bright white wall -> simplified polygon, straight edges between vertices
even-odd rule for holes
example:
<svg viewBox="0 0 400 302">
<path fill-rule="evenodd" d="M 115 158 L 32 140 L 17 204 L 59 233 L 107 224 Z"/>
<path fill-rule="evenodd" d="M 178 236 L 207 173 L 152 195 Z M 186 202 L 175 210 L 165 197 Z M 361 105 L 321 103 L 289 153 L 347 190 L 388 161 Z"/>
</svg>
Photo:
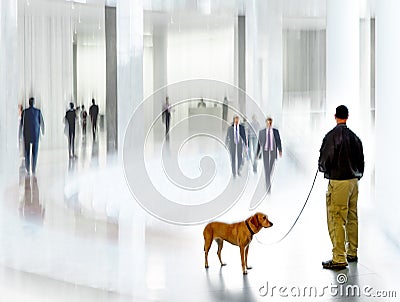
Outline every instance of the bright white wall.
<svg viewBox="0 0 400 302">
<path fill-rule="evenodd" d="M 168 83 L 172 83 L 188 79 L 203 78 L 214 79 L 227 82 L 233 84 L 234 78 L 234 37 L 233 16 L 232 19 L 232 26 L 209 30 L 205 27 L 202 29 L 185 29 L 182 27 L 180 32 L 172 31 L 168 31 L 168 54 L 167 58 L 168 64 Z"/>
<path fill-rule="evenodd" d="M 97 41 L 93 43 L 87 42 L 77 43 L 77 101 L 78 105 L 84 104 L 87 110 L 91 104 L 91 99 L 95 98 L 96 102 L 99 106 L 100 114 L 105 114 L 105 92 L 106 88 L 105 77 L 106 73 L 105 66 L 105 46 L 104 41 Z"/>
<path fill-rule="evenodd" d="M 400 142 L 397 136 L 400 129 L 398 118 L 400 110 L 400 93 L 398 79 L 396 75 L 400 67 L 400 37 L 398 33 L 400 22 L 398 15 L 400 8 L 400 2 L 396 0 L 383 0 L 376 3 L 377 8 L 376 19 L 376 146 L 376 175 L 375 173 L 376 190 L 375 199 L 376 211 L 381 219 L 381 225 L 391 234 L 393 239 L 399 243 L 400 226 L 399 219 L 400 204 L 398 194 L 398 172 L 400 168 L 400 163 L 398 159 L 398 151 L 400 148 Z"/>
<path fill-rule="evenodd" d="M 206 25 L 201 28 L 194 28 L 182 26 L 180 31 L 173 30 L 168 32 L 167 53 L 167 82 L 169 84 L 190 79 L 213 79 L 225 82 L 230 84 L 234 84 L 235 76 L 235 59 L 234 54 L 235 50 L 234 27 L 235 18 L 232 15 L 232 23 L 218 28 L 207 29 Z M 173 114 L 172 121 L 181 119 L 187 116 L 188 112 L 188 105 L 182 105 L 177 108 Z M 207 95 L 213 95 L 214 98 L 222 102 L 224 98 L 224 92 L 218 91 L 210 91 Z M 170 95 L 170 101 L 179 100 L 181 96 Z M 237 101 L 234 96 L 228 96 L 229 101 Z M 180 95 L 185 96 L 184 91 Z"/>
</svg>

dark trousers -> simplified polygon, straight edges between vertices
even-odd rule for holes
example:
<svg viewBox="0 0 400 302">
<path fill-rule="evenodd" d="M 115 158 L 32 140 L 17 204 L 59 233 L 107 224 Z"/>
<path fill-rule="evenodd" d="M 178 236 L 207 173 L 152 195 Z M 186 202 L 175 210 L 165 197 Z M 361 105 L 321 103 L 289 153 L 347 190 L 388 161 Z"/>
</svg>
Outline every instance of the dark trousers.
<svg viewBox="0 0 400 302">
<path fill-rule="evenodd" d="M 37 158 L 38 154 L 38 140 L 31 142 L 27 141 L 23 142 L 25 143 L 25 165 L 27 172 L 30 172 L 30 166 L 31 148 L 31 144 L 32 146 L 32 172 L 35 173 L 36 169 Z"/>
<path fill-rule="evenodd" d="M 75 144 L 74 142 L 75 138 L 75 128 L 70 127 L 69 130 L 69 142 L 68 140 L 69 156 L 71 157 L 75 156 L 74 148 Z"/>
<path fill-rule="evenodd" d="M 236 174 L 239 174 L 240 169 L 242 165 L 242 159 L 243 147 L 242 143 L 238 143 L 236 146 L 236 144 L 232 144 L 230 147 L 231 158 L 232 172 L 233 176 L 236 176 Z M 236 165 L 236 158 L 237 160 L 237 168 Z"/>
<path fill-rule="evenodd" d="M 166 130 L 166 135 L 168 135 L 170 127 L 170 117 L 171 116 L 167 115 L 165 120 Z"/>
<path fill-rule="evenodd" d="M 273 170 L 276 158 L 277 155 L 275 151 L 265 151 L 264 149 L 263 154 L 263 159 L 265 175 L 266 182 L 266 186 L 267 192 L 270 192 L 271 188 L 271 177 Z"/>
<path fill-rule="evenodd" d="M 97 132 L 97 117 L 96 117 L 92 119 L 92 128 L 93 138 L 94 140 Z"/>
<path fill-rule="evenodd" d="M 87 135 L 86 134 L 87 123 L 85 119 L 82 124 L 82 129 L 83 135 Z"/>
</svg>

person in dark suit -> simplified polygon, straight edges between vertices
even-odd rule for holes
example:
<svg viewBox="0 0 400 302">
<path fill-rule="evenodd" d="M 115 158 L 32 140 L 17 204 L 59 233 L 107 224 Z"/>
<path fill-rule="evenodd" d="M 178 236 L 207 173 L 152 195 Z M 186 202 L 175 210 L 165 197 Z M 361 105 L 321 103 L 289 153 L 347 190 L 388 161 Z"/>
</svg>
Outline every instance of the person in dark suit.
<svg viewBox="0 0 400 302">
<path fill-rule="evenodd" d="M 243 146 L 247 147 L 246 135 L 244 126 L 239 124 L 239 117 L 235 115 L 232 125 L 228 127 L 226 138 L 226 144 L 230 152 L 231 158 L 232 172 L 233 176 L 240 175 L 241 165 L 242 167 L 242 162 Z M 235 164 L 237 159 L 237 165 Z"/>
<path fill-rule="evenodd" d="M 71 101 L 70 105 L 70 109 L 66 112 L 65 118 L 68 124 L 68 141 L 69 157 L 71 158 L 75 158 L 75 151 L 74 147 L 75 143 L 74 144 L 75 138 L 75 130 L 76 116 L 76 112 L 74 108 L 74 105 Z"/>
<path fill-rule="evenodd" d="M 271 189 L 271 175 L 274 167 L 275 161 L 278 156 L 278 152 L 280 157 L 282 156 L 282 147 L 280 135 L 278 130 L 272 127 L 273 120 L 269 116 L 266 121 L 266 128 L 259 131 L 259 141 L 257 150 L 257 154 L 260 159 L 262 149 L 264 166 L 267 192 L 270 193 Z"/>
<path fill-rule="evenodd" d="M 222 109 L 222 117 L 224 121 L 227 121 L 228 111 L 228 99 L 225 95 L 223 102 Z"/>
<path fill-rule="evenodd" d="M 27 174 L 30 175 L 30 170 L 31 145 L 32 147 L 32 173 L 35 174 L 36 172 L 36 166 L 38 154 L 38 149 L 40 130 L 44 136 L 45 128 L 44 122 L 42 114 L 40 110 L 34 107 L 35 100 L 32 96 L 29 100 L 29 108 L 23 110 L 21 115 L 19 136 L 23 135 L 25 154 L 25 166 Z"/>
<path fill-rule="evenodd" d="M 166 100 L 166 101 L 163 107 L 162 118 L 162 119 L 165 124 L 165 128 L 166 130 L 165 134 L 167 141 L 169 138 L 169 134 L 171 115 L 171 106 L 169 102 L 169 98 L 167 95 Z"/>
<path fill-rule="evenodd" d="M 92 99 L 92 104 L 89 109 L 89 115 L 91 120 L 92 126 L 93 139 L 95 139 L 97 131 L 97 120 L 99 112 L 99 108 L 98 105 L 95 104 L 95 99 Z"/>
</svg>

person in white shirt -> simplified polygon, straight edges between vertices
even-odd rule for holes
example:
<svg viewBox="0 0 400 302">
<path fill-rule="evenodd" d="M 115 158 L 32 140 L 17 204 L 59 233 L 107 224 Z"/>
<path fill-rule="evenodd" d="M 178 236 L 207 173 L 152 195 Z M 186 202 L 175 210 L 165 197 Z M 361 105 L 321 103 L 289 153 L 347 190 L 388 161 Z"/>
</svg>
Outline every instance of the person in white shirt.
<svg viewBox="0 0 400 302">
<path fill-rule="evenodd" d="M 269 116 L 266 121 L 266 128 L 260 130 L 259 135 L 259 142 L 257 150 L 257 154 L 260 159 L 262 152 L 263 156 L 264 168 L 265 172 L 266 184 L 267 193 L 271 193 L 271 175 L 273 171 L 274 165 L 279 153 L 280 158 L 282 155 L 282 145 L 280 135 L 278 130 L 272 127 L 273 120 Z"/>
</svg>

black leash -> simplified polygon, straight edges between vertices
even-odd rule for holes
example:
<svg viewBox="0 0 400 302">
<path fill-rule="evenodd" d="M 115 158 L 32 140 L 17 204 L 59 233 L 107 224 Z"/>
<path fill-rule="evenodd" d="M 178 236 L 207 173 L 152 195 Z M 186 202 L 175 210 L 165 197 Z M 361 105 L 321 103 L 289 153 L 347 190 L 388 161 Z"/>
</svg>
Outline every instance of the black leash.
<svg viewBox="0 0 400 302">
<path fill-rule="evenodd" d="M 271 244 L 281 243 L 280 242 L 282 241 L 288 236 L 297 223 L 305 208 L 309 200 L 311 194 L 313 190 L 316 180 L 319 171 L 317 168 L 310 190 L 303 206 L 295 221 L 294 222 L 287 233 L 279 240 Z M 258 242 L 264 244 L 263 242 L 262 242 L 255 236 Z"/>
</svg>

